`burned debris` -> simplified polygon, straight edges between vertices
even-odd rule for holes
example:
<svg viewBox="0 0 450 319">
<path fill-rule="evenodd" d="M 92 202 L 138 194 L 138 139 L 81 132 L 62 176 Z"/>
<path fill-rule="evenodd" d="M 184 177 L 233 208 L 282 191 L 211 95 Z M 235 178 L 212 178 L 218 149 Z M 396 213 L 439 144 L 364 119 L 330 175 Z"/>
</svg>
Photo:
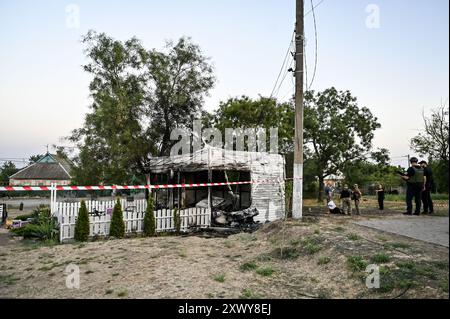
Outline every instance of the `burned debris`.
<svg viewBox="0 0 450 319">
<path fill-rule="evenodd" d="M 276 220 L 284 217 L 285 209 L 284 182 L 285 175 L 284 168 L 284 159 L 281 155 L 257 152 L 243 152 L 226 150 L 207 146 L 207 147 L 192 154 L 154 158 L 149 161 L 150 180 L 152 184 L 185 184 L 186 188 L 168 189 L 158 189 L 154 193 L 156 208 L 183 209 L 207 209 L 210 213 L 210 223 L 212 227 L 235 229 L 241 231 L 252 231 L 256 229 L 263 223 Z M 229 182 L 252 182 L 238 185 L 222 185 L 203 187 L 189 187 L 190 184 L 213 183 L 226 183 Z M 262 180 L 271 182 L 260 183 Z"/>
</svg>

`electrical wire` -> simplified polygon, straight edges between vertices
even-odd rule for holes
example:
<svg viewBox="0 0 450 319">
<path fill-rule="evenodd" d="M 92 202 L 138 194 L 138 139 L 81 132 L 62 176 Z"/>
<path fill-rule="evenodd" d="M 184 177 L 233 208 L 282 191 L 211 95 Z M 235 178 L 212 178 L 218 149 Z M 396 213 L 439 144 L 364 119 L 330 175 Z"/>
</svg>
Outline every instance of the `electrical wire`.
<svg viewBox="0 0 450 319">
<path fill-rule="evenodd" d="M 314 26 L 315 42 L 315 62 L 314 69 L 311 82 L 308 88 L 308 84 L 307 86 L 307 90 L 309 90 L 312 86 L 314 82 L 316 75 L 318 60 L 318 43 L 317 28 L 317 24 L 315 12 L 315 7 L 313 3 L 313 0 L 311 0 L 311 7 L 312 7 L 311 11 L 313 15 Z M 319 5 L 321 3 L 320 1 Z"/>
<path fill-rule="evenodd" d="M 282 78 L 275 93 L 272 97 L 277 98 L 281 88 L 289 72 L 289 68 L 292 68 L 293 66 L 294 60 L 290 61 L 290 62 L 289 66 L 287 66 Z"/>
<path fill-rule="evenodd" d="M 277 79 L 275 83 L 272 91 L 270 95 L 270 98 L 272 98 L 274 94 L 277 87 L 277 85 L 284 70 L 285 70 L 285 66 L 291 51 L 292 45 L 294 40 L 295 32 L 296 31 L 294 31 L 290 41 L 289 46 L 284 59 L 278 75 Z"/>
</svg>

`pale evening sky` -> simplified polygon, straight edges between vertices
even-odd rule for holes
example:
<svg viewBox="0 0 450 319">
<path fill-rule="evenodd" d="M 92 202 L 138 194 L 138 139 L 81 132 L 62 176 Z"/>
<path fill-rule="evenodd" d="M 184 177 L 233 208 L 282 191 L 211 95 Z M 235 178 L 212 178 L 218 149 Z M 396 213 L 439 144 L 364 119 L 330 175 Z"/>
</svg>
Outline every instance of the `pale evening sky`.
<svg viewBox="0 0 450 319">
<path fill-rule="evenodd" d="M 206 109 L 213 110 L 221 100 L 245 94 L 253 97 L 270 95 L 293 31 L 295 16 L 295 0 L 189 0 L 150 1 L 128 0 L 60 1 L 0 0 L 0 158 L 27 158 L 31 155 L 45 152 L 45 144 L 59 144 L 59 138 L 81 126 L 90 101 L 88 86 L 90 78 L 80 67 L 86 62 L 80 39 L 90 28 L 122 40 L 137 36 L 147 48 L 162 48 L 166 39 L 176 39 L 182 36 L 190 36 L 213 61 L 218 82 L 205 104 Z M 367 106 L 378 118 L 383 127 L 376 133 L 375 146 L 388 148 L 394 157 L 410 153 L 409 141 L 422 125 L 421 114 L 438 106 L 449 97 L 449 19 L 448 0 L 324 0 L 316 9 L 318 33 L 318 57 L 317 74 L 312 88 L 318 91 L 333 86 L 343 90 L 350 90 L 359 100 L 360 106 Z M 308 70 L 311 74 L 314 66 L 314 32 L 312 14 L 308 14 L 305 21 L 306 27 Z M 379 28 L 368 28 L 365 23 L 368 16 L 366 9 L 369 4 L 376 4 L 380 11 Z M 79 26 L 68 20 L 66 9 L 72 4 L 79 8 Z M 287 99 L 292 89 L 292 80 L 288 76 L 277 97 Z M 311 2 L 306 0 L 305 13 L 311 9 Z M 394 164 L 405 163 L 404 159 L 396 158 Z M 314 0 L 315 5 L 322 0 Z"/>
</svg>

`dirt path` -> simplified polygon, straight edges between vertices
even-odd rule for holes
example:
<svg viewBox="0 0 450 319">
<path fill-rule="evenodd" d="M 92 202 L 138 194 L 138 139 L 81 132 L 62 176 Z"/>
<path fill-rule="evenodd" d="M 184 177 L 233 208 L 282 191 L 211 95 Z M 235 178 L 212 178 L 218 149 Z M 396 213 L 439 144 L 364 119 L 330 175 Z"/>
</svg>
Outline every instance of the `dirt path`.
<svg viewBox="0 0 450 319">
<path fill-rule="evenodd" d="M 442 247 L 353 224 L 354 220 L 368 220 L 366 217 L 322 216 L 318 217 L 307 217 L 302 221 L 275 222 L 266 225 L 256 233 L 235 235 L 228 238 L 172 237 L 140 238 L 92 242 L 85 244 L 70 244 L 47 247 L 37 247 L 9 241 L 7 246 L 0 245 L 0 297 L 5 298 L 395 298 L 448 298 L 448 249 Z M 380 265 L 381 289 L 369 290 L 365 284 L 365 267 L 372 263 Z M 80 289 L 67 289 L 65 267 L 71 264 L 78 266 L 80 271 Z"/>
</svg>

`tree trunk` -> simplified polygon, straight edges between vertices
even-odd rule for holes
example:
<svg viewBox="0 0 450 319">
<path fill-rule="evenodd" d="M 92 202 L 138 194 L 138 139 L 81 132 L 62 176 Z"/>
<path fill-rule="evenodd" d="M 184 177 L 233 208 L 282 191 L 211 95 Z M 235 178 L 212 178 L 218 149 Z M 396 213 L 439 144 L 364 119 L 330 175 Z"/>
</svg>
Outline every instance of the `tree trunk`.
<svg viewBox="0 0 450 319">
<path fill-rule="evenodd" d="M 320 176 L 319 177 L 319 188 L 318 195 L 317 199 L 318 197 L 318 202 L 321 203 L 322 203 L 323 199 L 324 187 L 324 177 Z"/>
</svg>

